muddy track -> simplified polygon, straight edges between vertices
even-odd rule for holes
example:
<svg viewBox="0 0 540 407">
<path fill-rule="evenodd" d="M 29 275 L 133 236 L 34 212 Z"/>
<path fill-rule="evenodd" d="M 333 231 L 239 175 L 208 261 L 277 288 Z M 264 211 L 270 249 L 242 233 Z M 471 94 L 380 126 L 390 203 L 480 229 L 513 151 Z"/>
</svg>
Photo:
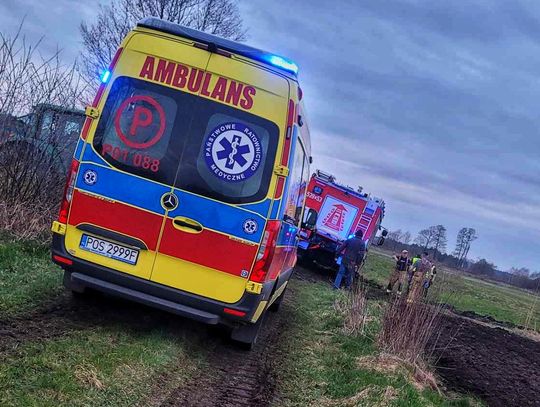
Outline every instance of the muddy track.
<svg viewBox="0 0 540 407">
<path fill-rule="evenodd" d="M 41 308 L 30 313 L 4 320 L 0 320 L 0 355 L 8 353 L 26 342 L 34 342 L 45 341 L 64 336 L 71 333 L 97 327 L 116 327 L 121 326 L 126 329 L 141 330 L 147 330 L 159 327 L 167 327 L 177 329 L 189 325 L 197 325 L 183 319 L 174 317 L 170 314 L 134 303 L 94 293 L 89 293 L 80 298 L 72 297 L 70 293 L 65 292 L 57 298 L 45 304 Z M 196 326 L 189 329 L 190 332 L 201 331 L 200 327 Z"/>
<path fill-rule="evenodd" d="M 250 352 L 240 349 L 228 339 L 228 333 L 225 329 L 213 328 L 157 310 L 126 301 L 94 293 L 90 293 L 81 298 L 74 298 L 67 292 L 31 313 L 5 320 L 0 320 L 0 359 L 16 351 L 19 346 L 25 343 L 46 342 L 78 331 L 83 332 L 88 329 L 110 327 L 138 331 L 159 328 L 184 337 L 192 350 L 207 356 L 203 367 L 190 381 L 171 391 L 160 406 L 270 406 L 277 386 L 276 367 L 282 359 L 281 337 L 287 329 L 286 315 L 290 310 L 293 296 L 289 292 L 279 313 L 268 312 L 255 348 Z M 175 380 L 175 374 L 184 368 L 180 365 L 171 367 L 162 376 L 155 379 L 155 398 L 163 400 L 162 390 Z"/>
<path fill-rule="evenodd" d="M 257 342 L 252 351 L 243 351 L 226 339 L 224 333 L 221 340 L 214 341 L 209 357 L 203 370 L 189 381 L 171 392 L 167 398 L 162 402 L 160 406 L 195 406 L 200 407 L 221 406 L 225 407 L 242 406 L 270 406 L 274 397 L 277 383 L 276 368 L 282 360 L 282 351 L 283 347 L 280 341 L 283 334 L 287 329 L 286 315 L 290 306 L 291 296 L 287 296 L 282 305 L 282 309 L 277 313 L 268 313 Z"/>
</svg>

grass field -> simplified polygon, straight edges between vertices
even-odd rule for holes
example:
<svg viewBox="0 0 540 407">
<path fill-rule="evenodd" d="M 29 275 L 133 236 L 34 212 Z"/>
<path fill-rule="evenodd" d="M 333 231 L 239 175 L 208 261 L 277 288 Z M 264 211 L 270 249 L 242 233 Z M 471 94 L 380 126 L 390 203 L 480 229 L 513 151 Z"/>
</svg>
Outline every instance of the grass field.
<svg viewBox="0 0 540 407">
<path fill-rule="evenodd" d="M 22 406 L 147 405 L 149 395 L 155 393 L 155 384 L 175 366 L 174 372 L 159 387 L 178 386 L 193 375 L 204 371 L 207 361 L 212 355 L 213 347 L 205 347 L 205 341 L 191 331 L 196 326 L 173 322 L 178 317 L 148 313 L 151 324 L 137 324 L 137 315 L 126 323 L 122 313 L 111 321 L 98 319 L 93 324 L 71 327 L 47 338 L 47 332 L 27 339 L 0 354 L 0 406 Z M 466 398 L 448 398 L 431 389 L 418 387 L 409 370 L 402 367 L 382 371 L 368 362 L 378 354 L 374 341 L 382 303 L 370 301 L 371 319 L 365 336 L 346 336 L 342 330 L 343 316 L 334 306 L 335 300 L 344 294 L 334 292 L 328 284 L 293 280 L 288 295 L 289 299 L 282 310 L 289 321 L 285 341 L 276 345 L 287 355 L 275 373 L 279 391 L 276 406 L 311 406 L 381 405 L 394 406 L 472 406 L 478 404 Z M 0 320 L 14 318 L 23 319 L 56 298 L 68 298 L 61 288 L 61 271 L 50 262 L 47 248 L 27 244 L 5 243 L 0 246 Z M 369 276 L 383 282 L 389 261 L 383 257 L 371 255 L 367 267 Z M 469 302 L 477 308 L 485 302 Z M 130 304 L 120 306 L 129 311 Z"/>
<path fill-rule="evenodd" d="M 278 406 L 394 406 L 406 407 L 433 406 L 476 406 L 482 404 L 472 399 L 459 396 L 453 397 L 443 396 L 413 379 L 412 371 L 402 365 L 393 366 L 385 361 L 379 365 L 372 363 L 379 353 L 373 341 L 378 329 L 378 318 L 381 313 L 381 302 L 369 301 L 369 315 L 371 319 L 366 328 L 364 335 L 348 336 L 343 331 L 343 316 L 334 305 L 336 300 L 346 294 L 333 292 L 327 284 L 296 281 L 294 283 L 296 297 L 289 342 L 289 364 L 284 367 L 285 373 L 283 380 L 284 392 Z"/>
<path fill-rule="evenodd" d="M 0 321 L 6 317 L 26 312 L 43 303 L 47 298 L 51 298 L 58 294 L 62 288 L 61 282 L 62 278 L 61 270 L 50 261 L 50 252 L 48 247 L 31 243 L 10 243 L 0 240 Z"/>
<path fill-rule="evenodd" d="M 527 291 L 505 285 L 501 285 L 443 271 L 439 271 L 432 290 L 435 295 L 442 301 L 450 304 L 460 311 L 473 311 L 479 314 L 493 317 L 499 321 L 508 322 L 518 325 L 526 326 L 532 329 L 540 330 L 540 297 Z M 394 263 L 391 258 L 373 251 L 369 254 L 369 259 L 364 270 L 367 277 L 382 285 L 386 285 Z"/>
</svg>

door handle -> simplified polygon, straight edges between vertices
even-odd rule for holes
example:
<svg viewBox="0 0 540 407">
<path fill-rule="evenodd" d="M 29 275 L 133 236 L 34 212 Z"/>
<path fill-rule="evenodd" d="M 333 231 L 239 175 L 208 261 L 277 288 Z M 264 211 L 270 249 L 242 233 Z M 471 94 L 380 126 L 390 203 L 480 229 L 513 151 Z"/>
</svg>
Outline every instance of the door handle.
<svg viewBox="0 0 540 407">
<path fill-rule="evenodd" d="M 189 233 L 199 233 L 203 231 L 203 226 L 198 222 L 192 219 L 180 216 L 173 219 L 173 226 L 177 229 Z"/>
</svg>

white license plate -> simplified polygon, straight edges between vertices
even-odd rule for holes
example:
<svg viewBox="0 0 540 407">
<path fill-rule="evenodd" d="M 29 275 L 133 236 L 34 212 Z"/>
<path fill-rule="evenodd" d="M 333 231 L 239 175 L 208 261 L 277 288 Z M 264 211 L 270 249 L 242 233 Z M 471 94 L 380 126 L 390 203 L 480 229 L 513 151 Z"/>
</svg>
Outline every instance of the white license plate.
<svg viewBox="0 0 540 407">
<path fill-rule="evenodd" d="M 80 248 L 91 252 L 97 254 L 130 264 L 135 265 L 137 261 L 139 253 L 139 250 L 131 248 L 88 235 L 84 234 L 83 233 L 80 244 Z"/>
</svg>

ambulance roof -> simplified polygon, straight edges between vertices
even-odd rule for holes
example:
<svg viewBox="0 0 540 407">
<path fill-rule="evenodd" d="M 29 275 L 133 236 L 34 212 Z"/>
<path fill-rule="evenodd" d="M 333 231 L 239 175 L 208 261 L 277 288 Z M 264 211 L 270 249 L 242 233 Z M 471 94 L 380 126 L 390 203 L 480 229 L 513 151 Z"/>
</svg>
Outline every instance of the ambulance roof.
<svg viewBox="0 0 540 407">
<path fill-rule="evenodd" d="M 179 36 L 202 43 L 255 60 L 276 68 L 288 74 L 293 78 L 296 79 L 298 68 L 295 63 L 283 57 L 257 49 L 241 43 L 226 39 L 210 34 L 157 18 L 153 17 L 148 17 L 139 21 L 136 26 L 146 28 Z"/>
</svg>

